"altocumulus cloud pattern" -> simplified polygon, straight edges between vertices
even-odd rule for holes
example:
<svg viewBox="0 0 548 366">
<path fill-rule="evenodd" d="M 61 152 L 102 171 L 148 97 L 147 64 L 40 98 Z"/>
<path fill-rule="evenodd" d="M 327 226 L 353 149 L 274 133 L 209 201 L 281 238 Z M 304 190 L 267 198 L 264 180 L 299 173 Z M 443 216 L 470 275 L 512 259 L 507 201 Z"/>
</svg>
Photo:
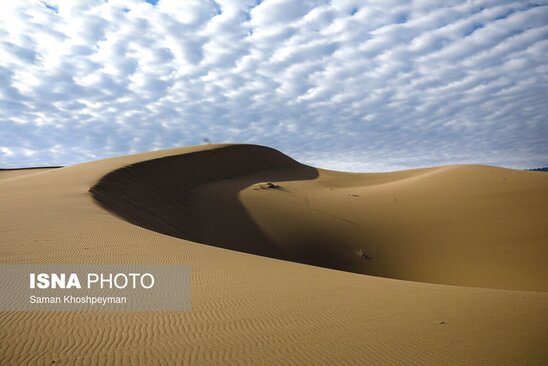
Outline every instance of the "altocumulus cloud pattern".
<svg viewBox="0 0 548 366">
<path fill-rule="evenodd" d="M 210 141 L 260 143 L 277 148 L 306 163 L 334 169 L 375 171 L 454 163 L 482 163 L 522 168 L 548 165 L 548 3 L 544 1 L 399 1 L 393 0 L 349 1 L 276 0 L 256 1 L 233 0 L 87 1 L 44 1 L 1 1 L 0 10 L 0 163 L 2 167 L 67 164 L 122 154 Z"/>
</svg>

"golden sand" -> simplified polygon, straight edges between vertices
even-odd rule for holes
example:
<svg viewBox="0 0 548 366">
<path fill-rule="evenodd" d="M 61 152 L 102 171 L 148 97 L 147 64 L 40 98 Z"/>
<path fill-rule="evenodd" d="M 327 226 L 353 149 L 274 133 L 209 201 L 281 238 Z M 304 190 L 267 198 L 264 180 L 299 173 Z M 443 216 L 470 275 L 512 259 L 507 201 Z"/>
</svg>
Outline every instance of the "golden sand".
<svg viewBox="0 0 548 366">
<path fill-rule="evenodd" d="M 0 263 L 182 263 L 193 267 L 193 311 L 181 313 L 92 313 L 0 312 L 0 363 L 8 365 L 29 364 L 54 364 L 309 365 L 423 365 L 427 364 L 476 365 L 543 365 L 548 359 L 548 224 L 548 174 L 481 166 L 450 166 L 390 173 L 350 174 L 307 167 L 274 150 L 251 145 L 211 145 L 157 151 L 24 174 L 4 171 L 0 174 Z"/>
</svg>

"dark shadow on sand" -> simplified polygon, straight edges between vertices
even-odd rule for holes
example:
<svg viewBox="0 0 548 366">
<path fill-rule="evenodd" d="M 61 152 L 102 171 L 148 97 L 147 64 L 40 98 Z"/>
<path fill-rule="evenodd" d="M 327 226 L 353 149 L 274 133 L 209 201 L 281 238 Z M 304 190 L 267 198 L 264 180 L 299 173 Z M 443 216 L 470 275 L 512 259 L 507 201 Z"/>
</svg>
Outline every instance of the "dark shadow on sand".
<svg viewBox="0 0 548 366">
<path fill-rule="evenodd" d="M 236 145 L 139 162 L 114 171 L 106 175 L 90 189 L 91 194 L 100 205 L 127 221 L 136 225 L 171 236 L 220 247 L 264 256 L 333 268 L 333 264 L 322 255 L 315 259 L 314 253 L 303 256 L 295 251 L 272 241 L 256 224 L 238 198 L 239 192 L 250 185 L 272 181 L 311 180 L 318 177 L 318 171 L 314 168 L 303 165 L 276 150 L 256 145 Z M 195 194 L 201 187 L 223 181 L 222 189 L 210 191 L 207 197 L 196 201 Z M 276 189 L 276 194 L 289 194 L 281 190 Z"/>
</svg>

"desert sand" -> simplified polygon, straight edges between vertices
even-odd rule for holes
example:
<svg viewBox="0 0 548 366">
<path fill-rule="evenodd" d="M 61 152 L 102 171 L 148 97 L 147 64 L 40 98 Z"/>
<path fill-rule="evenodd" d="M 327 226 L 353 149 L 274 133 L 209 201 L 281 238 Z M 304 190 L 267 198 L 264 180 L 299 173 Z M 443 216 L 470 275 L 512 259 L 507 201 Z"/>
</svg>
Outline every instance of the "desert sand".
<svg viewBox="0 0 548 366">
<path fill-rule="evenodd" d="M 0 263 L 88 263 L 189 264 L 192 268 L 192 311 L 177 313 L 112 313 L 0 312 L 0 363 L 8 365 L 170 364 L 191 365 L 544 365 L 548 358 L 548 174 L 476 165 L 448 166 L 388 173 L 343 173 L 307 167 L 273 149 L 251 145 L 209 145 L 164 150 L 103 160 L 56 169 L 1 171 L 0 176 Z"/>
</svg>

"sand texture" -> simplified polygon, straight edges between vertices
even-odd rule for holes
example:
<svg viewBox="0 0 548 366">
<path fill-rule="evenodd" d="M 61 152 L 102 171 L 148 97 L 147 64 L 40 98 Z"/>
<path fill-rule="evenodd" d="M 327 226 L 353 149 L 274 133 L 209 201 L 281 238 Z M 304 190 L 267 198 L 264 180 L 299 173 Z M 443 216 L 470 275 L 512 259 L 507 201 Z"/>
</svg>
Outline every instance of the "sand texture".
<svg viewBox="0 0 548 366">
<path fill-rule="evenodd" d="M 256 365 L 546 365 L 548 355 L 548 174 L 475 165 L 437 167 L 389 173 L 352 174 L 316 169 L 301 164 L 273 149 L 250 145 L 209 145 L 172 149 L 103 160 L 57 169 L 0 172 L 0 263 L 179 263 L 191 265 L 193 278 L 192 311 L 181 313 L 92 313 L 0 312 L 0 364 L 73 365 L 105 364 Z"/>
</svg>

